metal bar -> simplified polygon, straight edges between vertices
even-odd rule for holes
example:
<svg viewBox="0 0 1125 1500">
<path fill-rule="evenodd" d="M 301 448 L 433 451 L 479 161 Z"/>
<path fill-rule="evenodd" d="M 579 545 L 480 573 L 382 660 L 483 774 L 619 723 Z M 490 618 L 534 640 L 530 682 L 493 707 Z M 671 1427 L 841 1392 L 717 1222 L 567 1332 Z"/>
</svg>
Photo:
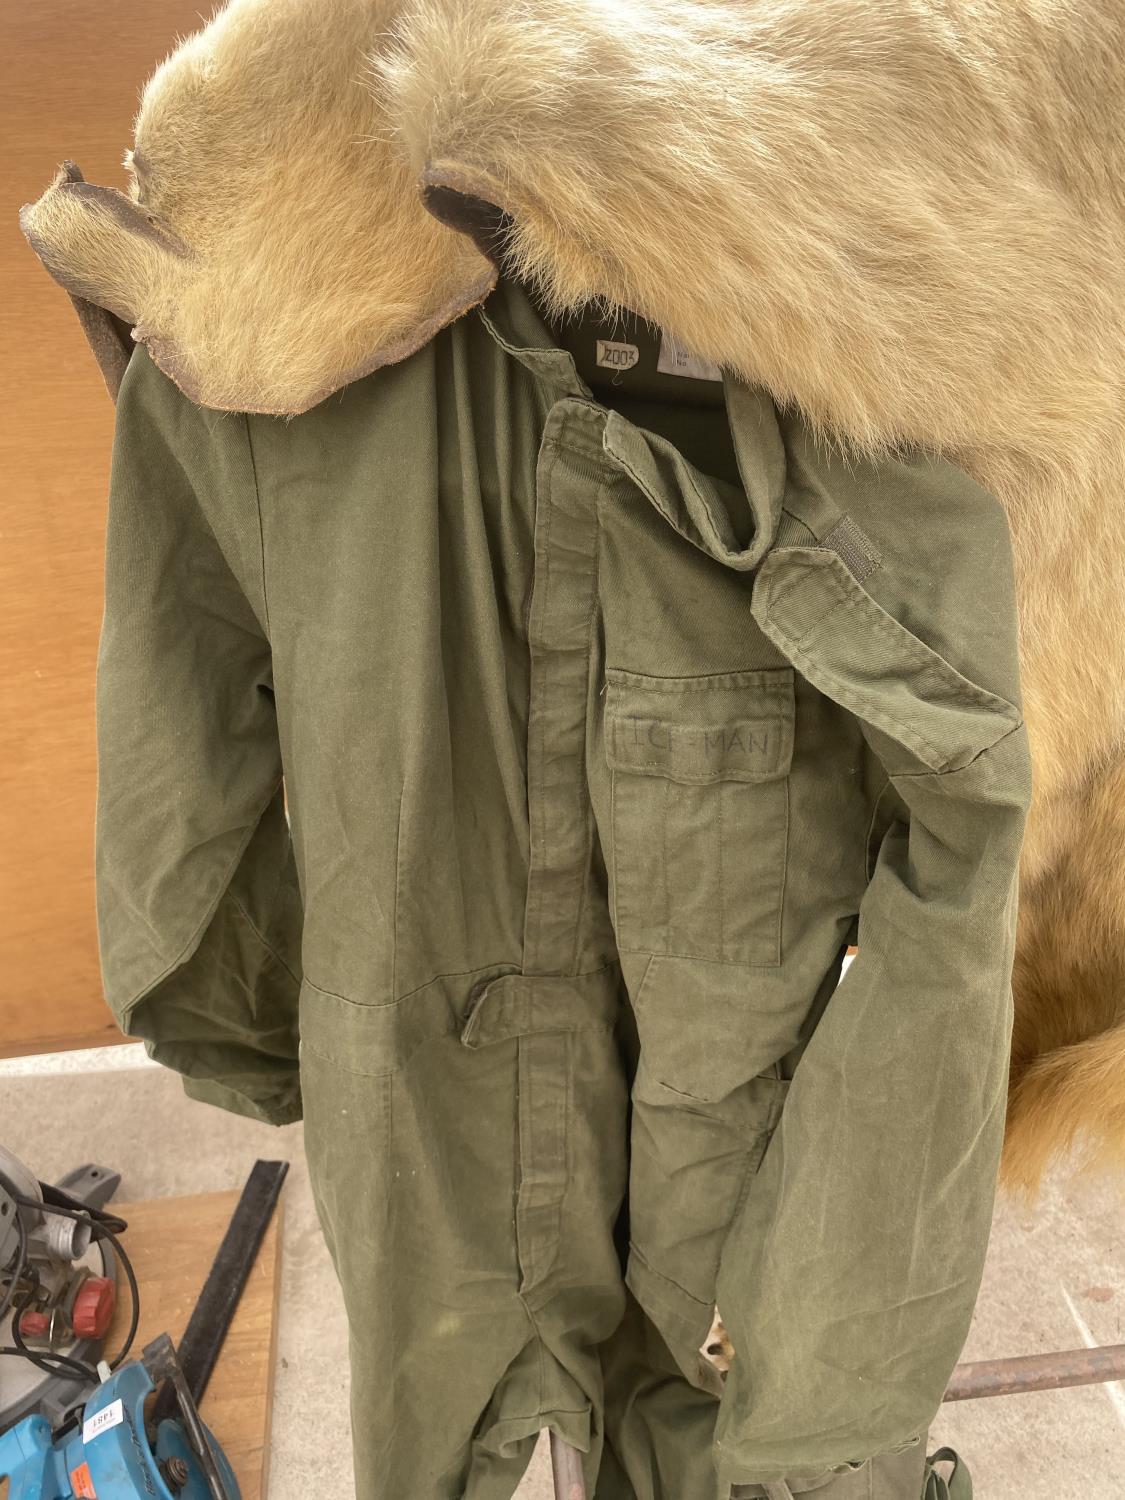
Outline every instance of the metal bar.
<svg viewBox="0 0 1125 1500">
<path fill-rule="evenodd" d="M 179 1345 L 179 1363 L 196 1406 L 200 1403 L 276 1205 L 289 1166 L 288 1162 L 258 1160 L 253 1167 Z M 166 1385 L 157 1396 L 154 1412 L 155 1423 L 175 1414 L 176 1400 L 171 1385 Z"/>
<path fill-rule="evenodd" d="M 563 1439 L 552 1429 L 550 1433 L 550 1449 L 555 1500 L 587 1500 L 587 1493 L 579 1451 Z"/>
<path fill-rule="evenodd" d="M 957 1366 L 943 1399 L 947 1402 L 1065 1388 L 1125 1379 L 1125 1344 L 961 1364 Z"/>
</svg>

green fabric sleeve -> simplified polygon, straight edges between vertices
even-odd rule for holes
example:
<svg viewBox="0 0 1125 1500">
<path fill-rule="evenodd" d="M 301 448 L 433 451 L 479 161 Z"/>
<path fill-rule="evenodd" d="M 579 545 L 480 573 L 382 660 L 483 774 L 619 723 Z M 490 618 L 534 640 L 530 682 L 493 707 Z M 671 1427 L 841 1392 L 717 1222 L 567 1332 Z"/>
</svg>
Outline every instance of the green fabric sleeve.
<svg viewBox="0 0 1125 1500">
<path fill-rule="evenodd" d="M 107 526 L 105 599 L 96 684 L 98 765 L 96 864 L 99 938 L 105 998 L 127 1034 L 142 1038 L 153 1058 L 183 1074 L 189 1095 L 278 1124 L 300 1116 L 297 1027 L 301 902 L 285 807 L 273 690 L 256 489 L 245 418 L 197 408 L 137 349 L 131 359 L 118 398 Z"/>
<path fill-rule="evenodd" d="M 854 713 L 887 780 L 878 811 L 882 836 L 860 907 L 857 957 L 832 997 L 795 1070 L 779 1125 L 724 1249 L 717 1298 L 737 1353 L 716 1430 L 720 1472 L 734 1483 L 792 1478 L 898 1450 L 926 1431 L 968 1331 L 986 1252 L 1004 1122 L 1019 854 L 1030 787 L 1029 757 L 1013 675 L 1015 611 L 1009 576 L 1000 574 L 981 611 L 993 650 L 968 615 L 960 624 L 961 668 L 978 652 L 987 690 L 931 648 L 870 596 L 829 548 L 782 548 L 763 565 L 753 605 L 763 627 L 812 683 Z M 895 581 L 883 578 L 883 597 L 894 597 Z"/>
</svg>

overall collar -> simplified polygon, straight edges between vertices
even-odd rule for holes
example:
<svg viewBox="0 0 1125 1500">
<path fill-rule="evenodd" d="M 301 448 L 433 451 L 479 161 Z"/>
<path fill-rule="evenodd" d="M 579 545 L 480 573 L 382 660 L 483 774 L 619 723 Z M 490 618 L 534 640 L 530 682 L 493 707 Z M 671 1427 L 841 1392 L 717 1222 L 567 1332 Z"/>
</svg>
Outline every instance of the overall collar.
<svg viewBox="0 0 1125 1500">
<path fill-rule="evenodd" d="M 524 285 L 502 274 L 494 291 L 476 313 L 494 339 L 549 389 L 554 399 L 576 398 L 597 408 L 603 417 L 602 445 L 609 462 L 630 477 L 670 525 L 694 545 L 724 565 L 744 572 L 756 568 L 772 546 L 780 518 L 786 483 L 786 457 L 774 405 L 766 392 L 753 388 L 732 371 L 723 370 L 725 408 L 743 489 L 753 517 L 753 534 L 744 547 L 735 536 L 723 490 L 729 486 L 688 461 L 666 438 L 634 423 L 619 412 L 605 407 L 577 372 L 572 354 L 558 345 Z"/>
</svg>

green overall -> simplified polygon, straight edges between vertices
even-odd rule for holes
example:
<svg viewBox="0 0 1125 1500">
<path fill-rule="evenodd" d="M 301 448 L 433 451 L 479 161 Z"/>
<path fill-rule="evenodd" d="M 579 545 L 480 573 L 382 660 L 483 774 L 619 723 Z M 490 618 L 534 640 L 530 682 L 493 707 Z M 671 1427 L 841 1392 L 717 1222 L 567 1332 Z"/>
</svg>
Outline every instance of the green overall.
<svg viewBox="0 0 1125 1500">
<path fill-rule="evenodd" d="M 503 279 L 487 300 L 409 357 L 360 379 L 292 421 L 197 408 L 136 347 L 118 397 L 99 684 L 98 902 L 106 994 L 118 1018 L 201 1099 L 280 1124 L 303 1116 L 314 1194 L 348 1307 L 358 1500 L 509 1500 L 545 1425 L 581 1449 L 595 1500 L 700 1500 L 819 1491 L 824 1500 L 915 1500 L 946 1482 L 925 1467 L 924 1438 L 966 1334 L 986 1247 L 1004 1112 L 1017 861 L 1029 788 L 1008 531 L 1000 505 L 951 465 L 915 451 L 851 461 L 743 383 L 661 371 L 656 332 L 638 321 L 550 330 L 524 287 Z M 737 1354 L 725 1383 L 702 1354 L 717 1301 Z"/>
</svg>

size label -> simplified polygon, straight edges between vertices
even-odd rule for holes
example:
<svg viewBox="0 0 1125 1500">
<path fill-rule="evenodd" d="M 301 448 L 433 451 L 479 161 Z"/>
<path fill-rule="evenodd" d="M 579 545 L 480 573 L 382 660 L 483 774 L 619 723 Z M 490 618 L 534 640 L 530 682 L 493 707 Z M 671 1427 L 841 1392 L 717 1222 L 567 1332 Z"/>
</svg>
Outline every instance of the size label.
<svg viewBox="0 0 1125 1500">
<path fill-rule="evenodd" d="M 633 368 L 639 362 L 640 354 L 638 346 L 630 343 L 597 339 L 596 344 L 596 362 L 599 367 L 624 370 Z"/>
<path fill-rule="evenodd" d="M 720 366 L 702 358 L 676 342 L 670 334 L 665 331 L 662 335 L 657 367 L 659 372 L 689 378 L 710 381 L 722 381 L 722 371 Z"/>
<path fill-rule="evenodd" d="M 71 1487 L 73 1492 L 74 1500 L 97 1500 L 96 1491 L 93 1485 L 88 1464 L 83 1463 L 70 1472 Z"/>
<path fill-rule="evenodd" d="M 83 1443 L 87 1444 L 106 1431 L 123 1422 L 124 1418 L 123 1401 L 119 1398 L 86 1419 L 83 1425 Z"/>
</svg>

